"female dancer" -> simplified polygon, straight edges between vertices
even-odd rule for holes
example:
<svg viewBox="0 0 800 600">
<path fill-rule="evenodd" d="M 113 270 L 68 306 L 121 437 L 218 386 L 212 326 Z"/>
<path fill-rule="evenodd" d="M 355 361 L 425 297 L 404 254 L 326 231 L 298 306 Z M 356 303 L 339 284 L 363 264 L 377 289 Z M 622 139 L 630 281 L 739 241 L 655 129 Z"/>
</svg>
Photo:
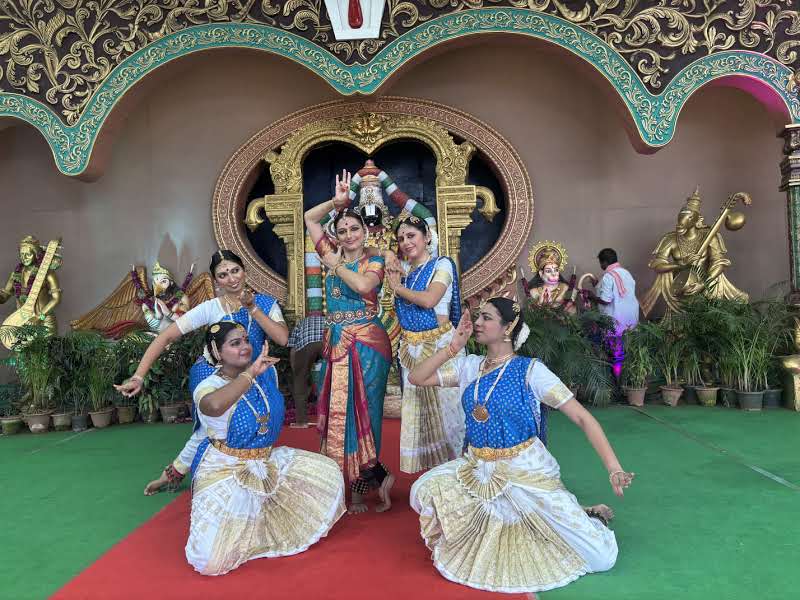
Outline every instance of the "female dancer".
<svg viewBox="0 0 800 600">
<path fill-rule="evenodd" d="M 113 386 L 125 396 L 130 397 L 140 392 L 149 369 L 169 344 L 191 331 L 223 320 L 236 321 L 244 326 L 257 354 L 261 352 L 261 348 L 267 337 L 284 346 L 288 339 L 288 330 L 278 303 L 273 297 L 262 294 L 253 294 L 246 286 L 244 265 L 241 257 L 228 250 L 220 250 L 213 254 L 209 270 L 218 286 L 223 292 L 222 296 L 203 302 L 180 317 L 153 340 L 144 354 L 134 374 L 122 384 Z M 174 461 L 166 467 L 159 478 L 147 484 L 144 491 L 145 495 L 152 495 L 168 484 L 178 485 L 188 471 L 203 433 L 198 431 L 199 421 L 195 420 L 195 432 Z M 201 356 L 189 371 L 189 390 L 193 395 L 196 385 L 213 372 L 213 367 Z"/>
<path fill-rule="evenodd" d="M 242 325 L 232 321 L 222 321 L 211 326 L 206 333 L 206 357 L 216 370 L 196 386 L 194 399 L 204 435 L 192 464 L 193 481 L 190 532 L 186 547 L 186 559 L 199 572 L 206 575 L 222 575 L 255 558 L 286 556 L 303 552 L 323 537 L 344 513 L 344 483 L 340 470 L 334 461 L 318 454 L 286 447 L 272 448 L 283 426 L 284 400 L 278 388 L 275 358 L 268 356 L 268 343 L 264 343 L 261 354 L 251 364 L 253 348 Z"/>
<path fill-rule="evenodd" d="M 333 208 L 338 209 L 347 202 L 350 185 L 350 173 L 343 172 L 341 180 L 336 176 L 336 194 L 333 200 L 321 203 L 305 213 L 305 223 L 322 262 L 328 269 L 325 283 L 327 328 L 323 341 L 323 361 L 318 426 L 322 439 L 322 452 L 336 461 L 351 481 L 351 503 L 348 510 L 351 514 L 367 511 L 362 497 L 371 490 L 377 489 L 381 503 L 376 510 L 381 513 L 391 507 L 390 491 L 395 479 L 379 461 L 384 395 L 391 362 L 391 343 L 379 319 L 378 292 L 384 276 L 384 258 L 366 254 L 364 246 L 367 230 L 361 215 L 352 209 L 340 210 L 333 221 L 335 241 L 324 233 L 319 221 Z"/>
<path fill-rule="evenodd" d="M 421 532 L 439 572 L 448 579 L 471 587 L 502 592 L 534 592 L 563 586 L 584 574 L 611 569 L 617 558 L 617 546 L 614 534 L 604 524 L 611 511 L 603 505 L 584 510 L 561 482 L 559 465 L 537 436 L 541 433 L 541 404 L 560 410 L 581 428 L 607 468 L 612 489 L 620 497 L 634 476 L 622 469 L 599 423 L 578 403 L 565 385 L 538 360 L 514 354 L 527 336 L 527 328 L 521 322 L 519 305 L 506 298 L 492 298 L 481 307 L 474 326 L 477 341 L 487 347 L 487 356 L 454 357 L 464 347 L 474 328 L 465 313 L 450 344 L 414 369 L 408 378 L 416 385 L 459 386 L 466 418 L 466 438 L 469 445 L 466 455 L 431 470 L 418 479 L 411 489 L 411 505 L 420 514 Z"/>
<path fill-rule="evenodd" d="M 455 263 L 448 257 L 433 258 L 428 247 L 431 242 L 431 234 L 425 221 L 413 215 L 401 221 L 396 233 L 398 248 L 405 259 L 402 264 L 387 256 L 387 280 L 395 295 L 395 306 L 402 330 L 399 353 L 404 383 L 401 413 L 400 470 L 409 473 L 426 470 L 458 457 L 463 452 L 464 416 L 458 391 L 453 388 L 418 387 L 408 382 L 408 373 L 418 364 L 449 344 L 461 316 L 460 293 Z"/>
</svg>

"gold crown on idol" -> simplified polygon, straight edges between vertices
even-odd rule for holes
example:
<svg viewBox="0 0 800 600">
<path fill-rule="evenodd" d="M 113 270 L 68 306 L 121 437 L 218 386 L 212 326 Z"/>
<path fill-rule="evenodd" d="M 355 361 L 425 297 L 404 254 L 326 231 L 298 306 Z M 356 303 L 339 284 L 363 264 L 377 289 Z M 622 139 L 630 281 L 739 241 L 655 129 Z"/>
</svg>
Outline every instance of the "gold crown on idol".
<svg viewBox="0 0 800 600">
<path fill-rule="evenodd" d="M 166 275 L 170 280 L 174 280 L 172 274 L 169 270 L 164 267 L 163 268 L 157 260 L 152 269 L 152 273 L 154 277 L 160 275 Z"/>
<path fill-rule="evenodd" d="M 19 246 L 21 247 L 25 246 L 29 246 L 33 247 L 36 252 L 42 247 L 39 241 L 35 236 L 29 235 L 23 238 L 20 242 Z"/>
<path fill-rule="evenodd" d="M 563 271 L 568 263 L 568 256 L 566 250 L 560 243 L 553 241 L 543 241 L 534 245 L 531 249 L 529 255 L 529 265 L 532 271 L 537 272 L 544 268 L 548 264 L 553 264 L 557 265 L 560 271 Z"/>
<path fill-rule="evenodd" d="M 701 209 L 702 201 L 701 199 L 699 185 L 697 185 L 695 190 L 693 194 L 686 200 L 686 204 L 684 205 L 683 210 L 689 210 L 693 212 L 699 213 Z"/>
</svg>

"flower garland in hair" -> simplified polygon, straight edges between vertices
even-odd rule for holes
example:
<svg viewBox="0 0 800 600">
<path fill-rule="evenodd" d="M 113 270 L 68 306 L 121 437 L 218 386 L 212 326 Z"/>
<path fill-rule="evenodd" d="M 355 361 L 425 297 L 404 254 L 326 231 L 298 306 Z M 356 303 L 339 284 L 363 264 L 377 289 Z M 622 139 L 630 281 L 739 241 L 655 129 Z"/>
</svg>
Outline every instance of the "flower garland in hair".
<svg viewBox="0 0 800 600">
<path fill-rule="evenodd" d="M 36 268 L 31 274 L 27 282 L 26 287 L 23 292 L 22 285 L 22 273 L 24 266 L 22 262 L 18 263 L 14 270 L 12 277 L 13 285 L 13 291 L 16 298 L 23 303 L 27 300 L 31 290 L 40 266 L 44 257 L 45 252 L 41 250 L 36 253 L 34 264 Z"/>
<path fill-rule="evenodd" d="M 530 333 L 530 329 L 527 323 L 523 322 L 520 331 L 515 340 L 513 344 L 513 348 L 515 351 L 519 350 L 529 337 Z"/>
</svg>

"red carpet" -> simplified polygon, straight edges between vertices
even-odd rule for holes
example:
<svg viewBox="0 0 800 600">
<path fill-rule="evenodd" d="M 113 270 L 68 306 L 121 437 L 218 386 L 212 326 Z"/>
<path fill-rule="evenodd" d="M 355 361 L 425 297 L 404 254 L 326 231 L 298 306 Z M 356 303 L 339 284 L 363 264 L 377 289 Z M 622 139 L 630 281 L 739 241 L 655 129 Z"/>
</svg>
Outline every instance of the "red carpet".
<svg viewBox="0 0 800 600">
<path fill-rule="evenodd" d="M 183 599 L 192 600 L 249 598 L 294 599 L 300 598 L 353 600 L 408 599 L 467 600 L 494 597 L 515 600 L 534 596 L 495 594 L 474 590 L 448 581 L 439 575 L 431 561 L 429 552 L 420 538 L 418 518 L 408 505 L 408 494 L 415 477 L 400 474 L 392 492 L 393 506 L 389 513 L 377 514 L 371 509 L 369 513 L 342 517 L 326 538 L 300 555 L 284 558 L 255 560 L 222 577 L 207 577 L 197 574 L 185 560 L 184 547 L 188 534 L 190 494 L 186 492 L 115 546 L 53 596 L 57 599 Z M 394 474 L 399 474 L 399 420 L 385 420 L 382 459 Z M 313 429 L 298 430 L 285 428 L 278 444 L 312 450 L 318 450 L 318 435 Z"/>
</svg>

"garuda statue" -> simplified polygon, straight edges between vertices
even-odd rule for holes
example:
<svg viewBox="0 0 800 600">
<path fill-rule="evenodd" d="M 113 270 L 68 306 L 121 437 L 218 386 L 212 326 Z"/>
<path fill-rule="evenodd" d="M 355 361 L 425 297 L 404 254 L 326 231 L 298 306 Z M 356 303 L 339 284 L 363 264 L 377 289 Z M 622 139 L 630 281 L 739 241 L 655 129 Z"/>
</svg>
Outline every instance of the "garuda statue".
<svg viewBox="0 0 800 600">
<path fill-rule="evenodd" d="M 132 265 L 130 273 L 126 275 L 114 291 L 98 306 L 85 315 L 71 322 L 72 328 L 76 330 L 92 330 L 101 332 L 104 336 L 117 339 L 134 330 L 141 330 L 157 333 L 164 329 L 186 311 L 204 301 L 215 297 L 212 278 L 206 273 L 193 278 L 191 269 L 179 288 L 170 271 L 164 268 L 157 262 L 153 267 L 153 281 L 152 288 L 148 287 L 145 267 Z"/>
<path fill-rule="evenodd" d="M 733 194 L 724 202 L 719 216 L 713 225 L 707 226 L 701 213 L 701 199 L 698 187 L 679 212 L 675 230 L 664 234 L 653 252 L 653 258 L 647 265 L 656 272 L 656 281 L 640 300 L 643 315 L 648 316 L 661 297 L 665 300 L 667 316 L 670 312 L 681 312 L 681 304 L 684 298 L 701 293 L 710 298 L 730 299 L 747 302 L 749 298 L 747 294 L 734 286 L 727 278 L 724 272 L 732 263 L 726 256 L 727 250 L 719 232 L 723 224 L 728 229 L 734 231 L 740 229 L 746 223 L 744 214 L 732 211 L 739 199 L 747 206 L 753 202 L 748 194 L 741 192 Z"/>
</svg>

